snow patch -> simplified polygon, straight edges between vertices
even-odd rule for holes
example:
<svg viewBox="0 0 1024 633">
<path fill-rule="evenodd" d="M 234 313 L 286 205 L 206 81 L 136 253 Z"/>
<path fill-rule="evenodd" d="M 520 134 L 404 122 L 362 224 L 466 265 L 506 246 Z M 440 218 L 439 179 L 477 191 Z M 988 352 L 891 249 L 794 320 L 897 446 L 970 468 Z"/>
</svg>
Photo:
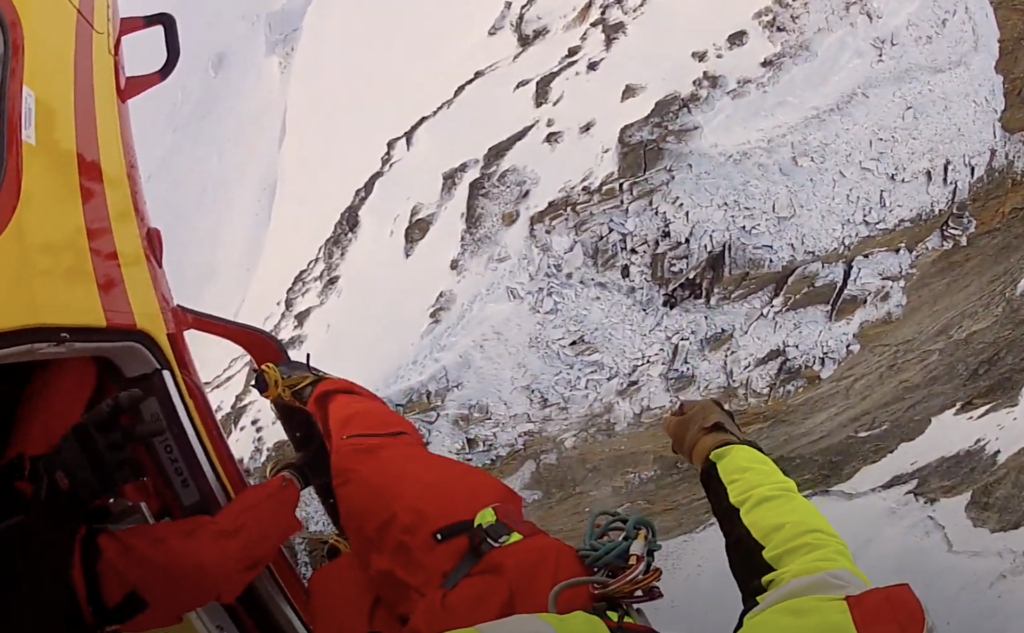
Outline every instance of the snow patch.
<svg viewBox="0 0 1024 633">
<path fill-rule="evenodd" d="M 268 46 L 268 30 L 286 18 L 288 45 L 294 47 L 299 41 L 308 0 L 254 0 L 250 2 L 176 6 L 174 11 L 181 39 L 181 57 L 177 69 L 161 87 L 133 99 L 130 104 L 134 135 L 148 207 L 155 224 L 162 229 L 165 247 L 165 270 L 179 302 L 216 314 L 234 315 L 242 302 L 261 256 L 277 185 L 278 155 L 289 92 L 289 73 L 283 72 Z M 123 55 L 128 73 L 150 72 L 164 60 L 164 40 L 145 33 L 125 38 Z M 207 357 L 200 342 L 193 350 L 201 366 L 222 368 L 227 358 L 220 350 Z M 132 15 L 166 11 L 166 4 L 157 0 L 137 0 L 130 5 Z"/>
<path fill-rule="evenodd" d="M 537 467 L 537 463 L 531 459 L 524 464 L 512 475 L 504 479 L 503 482 L 522 496 L 525 503 L 530 503 L 539 500 L 542 496 L 542 492 L 527 489 L 526 486 L 528 486 Z"/>
<path fill-rule="evenodd" d="M 962 450 L 981 445 L 990 453 L 996 453 L 998 463 L 1002 463 L 1019 449 L 1024 448 L 1024 401 L 1015 407 L 993 412 L 990 405 L 966 414 L 957 414 L 955 408 L 934 418 L 926 431 L 915 440 L 902 444 L 894 451 L 880 461 L 861 470 L 850 480 L 837 486 L 836 490 L 851 493 L 868 491 L 884 484 L 897 475 L 909 472 L 943 457 L 953 455 Z"/>
<path fill-rule="evenodd" d="M 874 586 L 909 582 L 922 600 L 939 633 L 974 631 L 981 633 L 1007 633 L 1018 630 L 1024 615 L 1024 603 L 1014 597 L 1024 592 L 1024 530 L 994 535 L 972 527 L 964 512 L 969 494 L 927 505 L 906 494 L 909 486 L 852 497 L 837 495 L 818 496 L 812 500 L 848 544 L 858 565 Z M 736 623 L 741 608 L 739 594 L 731 577 L 720 531 L 713 524 L 701 531 L 664 542 L 656 561 L 666 574 L 660 584 L 667 597 L 644 607 L 657 629 L 669 631 L 729 631 Z"/>
<path fill-rule="evenodd" d="M 885 430 L 890 427 L 887 425 L 871 430 L 852 434 L 853 437 L 862 438 L 871 436 Z"/>
<path fill-rule="evenodd" d="M 450 96 L 457 86 L 493 59 L 512 52 L 515 44 L 500 38 L 488 38 L 485 32 L 502 5 L 494 0 L 469 3 L 459 0 L 409 4 L 400 0 L 381 0 L 350 4 L 328 2 L 311 4 L 301 44 L 291 64 L 293 76 L 287 115 L 287 130 L 281 152 L 280 189 L 274 203 L 265 256 L 256 275 L 260 282 L 251 288 L 240 316 L 251 323 L 273 323 L 283 296 L 296 273 L 310 261 L 358 187 L 378 168 L 385 143 L 408 128 L 416 119 Z M 411 195 L 390 200 L 392 206 L 378 213 L 368 210 L 363 217 L 369 225 L 362 228 L 383 249 L 381 234 L 390 232 L 393 218 L 412 206 Z M 359 310 L 364 321 L 332 320 L 354 333 L 374 316 L 388 316 L 378 297 L 389 294 L 377 287 L 377 297 L 370 301 L 364 296 L 347 297 L 343 303 Z M 371 365 L 373 357 L 360 346 L 338 356 L 344 370 L 361 362 Z M 361 272 L 372 275 L 377 262 L 372 253 Z M 436 183 L 439 170 L 421 175 Z"/>
</svg>

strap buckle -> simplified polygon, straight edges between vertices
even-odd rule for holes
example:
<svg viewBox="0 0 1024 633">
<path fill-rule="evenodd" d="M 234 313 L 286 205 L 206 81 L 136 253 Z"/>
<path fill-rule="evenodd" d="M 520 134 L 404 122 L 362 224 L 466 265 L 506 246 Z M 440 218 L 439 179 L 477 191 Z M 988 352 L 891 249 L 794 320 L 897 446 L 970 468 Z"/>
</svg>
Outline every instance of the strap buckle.
<svg viewBox="0 0 1024 633">
<path fill-rule="evenodd" d="M 447 575 L 442 585 L 445 590 L 452 589 L 461 579 L 465 577 L 484 555 L 495 549 L 513 544 L 525 538 L 523 534 L 517 531 L 499 519 L 493 507 L 488 507 L 478 513 L 472 521 L 467 520 L 456 522 L 437 531 L 434 535 L 435 542 L 440 543 L 463 534 L 467 536 L 470 546 L 453 570 Z"/>
<path fill-rule="evenodd" d="M 499 521 L 488 525 L 478 525 L 474 527 L 469 536 L 471 547 L 483 553 L 502 546 L 509 544 L 512 538 L 516 534 L 509 526 Z"/>
</svg>

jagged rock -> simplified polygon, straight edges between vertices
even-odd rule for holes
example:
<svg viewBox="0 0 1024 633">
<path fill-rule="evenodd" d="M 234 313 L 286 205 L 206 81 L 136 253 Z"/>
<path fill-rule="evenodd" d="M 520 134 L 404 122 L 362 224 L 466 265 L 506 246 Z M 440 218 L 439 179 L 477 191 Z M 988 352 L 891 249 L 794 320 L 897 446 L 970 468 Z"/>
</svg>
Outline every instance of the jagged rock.
<svg viewBox="0 0 1024 633">
<path fill-rule="evenodd" d="M 585 135 L 591 131 L 595 127 L 597 123 L 596 119 L 591 119 L 585 123 L 580 126 L 579 131 L 579 135 Z"/>
<path fill-rule="evenodd" d="M 703 348 L 709 353 L 713 353 L 722 349 L 733 340 L 733 332 L 729 331 L 722 331 L 714 334 L 703 341 L 702 344 Z"/>
<path fill-rule="evenodd" d="M 314 308 L 311 306 L 297 312 L 294 317 L 294 321 L 297 328 L 303 328 L 311 315 L 314 311 Z"/>
<path fill-rule="evenodd" d="M 547 104 L 550 101 L 552 85 L 557 78 L 563 73 L 574 66 L 578 60 L 572 59 L 560 65 L 555 69 L 540 77 L 535 84 L 535 90 L 533 100 L 535 108 L 539 108 Z"/>
<path fill-rule="evenodd" d="M 691 53 L 691 57 L 698 63 L 702 63 L 706 62 L 709 58 L 709 51 L 705 49 L 703 50 L 698 50 Z"/>
<path fill-rule="evenodd" d="M 909 472 L 895 476 L 882 485 L 883 489 L 905 485 L 917 479 L 913 494 L 932 501 L 962 495 L 980 483 L 977 490 L 983 490 L 986 484 L 980 482 L 997 467 L 997 455 L 986 451 L 984 446 L 977 445 L 965 448 L 953 454 L 941 457 Z M 977 504 L 966 513 L 970 518 L 973 508 L 975 516 L 981 515 L 981 504 Z"/>
<path fill-rule="evenodd" d="M 940 228 L 940 234 L 945 244 L 958 244 L 962 246 L 966 245 L 967 235 L 974 230 L 976 223 L 972 217 L 966 200 L 957 203 Z"/>
<path fill-rule="evenodd" d="M 838 287 L 837 283 L 825 283 L 825 284 L 804 288 L 787 302 L 784 309 L 788 311 L 795 311 L 804 309 L 816 305 L 829 306 L 835 294 Z M 791 289 L 787 287 L 787 293 Z"/>
<path fill-rule="evenodd" d="M 237 397 L 235 402 L 229 411 L 220 417 L 219 422 L 220 427 L 226 437 L 230 438 L 233 433 L 240 423 L 245 417 L 252 405 L 252 402 L 240 402 Z"/>
<path fill-rule="evenodd" d="M 360 224 L 360 212 L 374 191 L 379 180 L 387 173 L 395 159 L 400 144 L 404 144 L 406 150 L 411 149 L 416 132 L 440 112 L 448 108 L 472 84 L 488 74 L 492 69 L 480 69 L 470 78 L 458 86 L 451 97 L 440 104 L 431 112 L 421 117 L 404 133 L 389 140 L 379 166 L 356 191 L 347 207 L 342 211 L 331 232 L 313 260 L 294 278 L 285 295 L 283 309 L 278 320 L 270 329 L 271 333 L 285 338 L 284 345 L 291 351 L 296 351 L 306 338 L 301 334 L 285 335 L 285 329 L 295 324 L 293 316 L 298 301 L 310 293 L 316 293 L 316 303 L 312 309 L 318 309 L 333 295 L 340 280 L 338 270 L 357 234 Z"/>
<path fill-rule="evenodd" d="M 513 28 L 517 41 L 518 46 L 523 50 L 527 49 L 549 33 L 549 27 L 542 23 L 536 24 L 535 28 L 530 28 L 527 17 L 531 9 L 533 9 L 536 0 L 527 0 L 520 9 L 519 13 L 513 24 Z"/>
<path fill-rule="evenodd" d="M 437 323 L 442 319 L 443 315 L 449 312 L 454 305 L 456 300 L 456 295 L 453 290 L 447 289 L 440 292 L 433 303 L 429 311 L 428 316 L 432 323 Z"/>
<path fill-rule="evenodd" d="M 419 242 L 425 238 L 433 224 L 437 215 L 435 212 L 425 217 L 421 217 L 411 220 L 404 233 L 404 239 L 405 243 L 404 252 L 406 258 L 411 256 Z"/>
<path fill-rule="evenodd" d="M 469 159 L 457 166 L 446 170 L 442 175 L 441 188 L 438 201 L 429 207 L 421 203 L 417 203 L 410 212 L 410 219 L 404 233 L 404 253 L 406 258 L 411 257 L 415 251 L 416 246 L 426 237 L 438 217 L 440 210 L 451 201 L 467 173 L 479 164 L 479 159 Z"/>
<path fill-rule="evenodd" d="M 864 296 L 860 296 L 851 294 L 844 294 L 839 300 L 832 312 L 832 321 L 841 321 L 847 319 L 867 304 L 868 297 Z"/>
<path fill-rule="evenodd" d="M 825 267 L 819 262 L 813 262 L 795 270 L 787 277 L 781 290 L 776 290 L 776 296 L 781 299 L 782 309 L 786 311 L 797 311 L 818 305 L 830 307 L 838 289 L 840 280 L 843 274 L 843 266 L 839 264 L 829 265 Z"/>
<path fill-rule="evenodd" d="M 624 86 L 620 99 L 620 102 L 624 102 L 636 97 L 646 91 L 646 86 L 642 84 L 628 83 Z"/>
<path fill-rule="evenodd" d="M 619 177 L 623 179 L 635 178 L 645 174 L 659 165 L 663 154 L 659 145 L 671 143 L 676 146 L 685 146 L 689 140 L 695 138 L 701 126 L 692 115 L 691 108 L 701 100 L 700 95 L 696 89 L 684 97 L 679 93 L 673 93 L 658 100 L 648 115 L 621 128 L 618 139 L 619 165 Z"/>
<path fill-rule="evenodd" d="M 554 146 L 559 144 L 563 141 L 564 137 L 564 131 L 553 131 L 544 136 L 543 143 Z"/>
<path fill-rule="evenodd" d="M 749 41 L 749 33 L 745 30 L 738 30 L 729 35 L 726 40 L 727 50 L 733 50 L 745 46 Z"/>
<path fill-rule="evenodd" d="M 490 406 L 485 402 L 477 402 L 470 406 L 469 414 L 471 417 L 471 421 L 478 421 L 486 419 L 490 416 Z"/>
<path fill-rule="evenodd" d="M 775 361 L 785 358 L 785 351 L 779 347 L 771 350 L 757 360 L 754 364 L 754 368 L 765 366 Z"/>
<path fill-rule="evenodd" d="M 460 251 L 453 262 L 454 270 L 460 270 L 467 258 L 472 257 L 483 248 L 492 244 L 499 234 L 510 225 L 505 223 L 510 219 L 509 211 L 514 211 L 518 220 L 518 206 L 526 200 L 536 180 L 536 175 L 527 169 L 515 166 L 497 172 L 505 156 L 537 126 L 536 120 L 488 149 L 484 156 L 480 169 L 480 175 L 469 184 L 463 233 L 460 242 Z"/>
<path fill-rule="evenodd" d="M 967 515 L 973 525 L 994 532 L 1007 532 L 1024 527 L 1024 507 L 1019 502 L 1019 494 L 1024 481 L 1024 451 L 1018 451 L 1007 458 L 1002 464 L 996 465 L 996 454 L 990 453 L 984 455 L 986 463 L 994 468 L 983 483 L 973 490 L 965 509 Z M 973 469 L 981 460 L 976 459 L 972 464 Z M 959 477 L 957 473 L 951 473 L 953 477 Z"/>
<path fill-rule="evenodd" d="M 724 76 L 709 70 L 704 70 L 701 75 L 693 80 L 692 84 L 696 89 L 706 91 L 724 89 L 727 81 Z"/>
<path fill-rule="evenodd" d="M 703 299 L 706 306 L 710 306 L 715 290 L 724 278 L 727 254 L 727 246 L 721 248 L 710 254 L 696 266 L 692 268 L 679 278 L 669 283 L 662 301 L 662 306 L 671 309 L 677 307 L 680 303 L 692 299 Z"/>
<path fill-rule="evenodd" d="M 627 27 L 624 21 L 620 21 L 610 22 L 606 20 L 601 23 L 602 32 L 604 39 L 604 47 L 606 51 L 610 50 L 613 44 L 626 34 Z"/>
<path fill-rule="evenodd" d="M 532 215 L 530 219 L 531 226 L 535 227 L 543 225 L 553 225 L 564 219 L 569 211 L 570 205 L 575 207 L 568 197 L 560 197 L 552 200 L 540 211 Z"/>
<path fill-rule="evenodd" d="M 504 6 L 488 31 L 488 36 L 493 36 L 505 29 L 508 24 L 513 2 L 510 0 L 505 0 Z"/>
<path fill-rule="evenodd" d="M 567 29 L 578 28 L 584 25 L 588 20 L 593 8 L 593 0 L 587 0 L 570 22 L 567 25 Z"/>
</svg>

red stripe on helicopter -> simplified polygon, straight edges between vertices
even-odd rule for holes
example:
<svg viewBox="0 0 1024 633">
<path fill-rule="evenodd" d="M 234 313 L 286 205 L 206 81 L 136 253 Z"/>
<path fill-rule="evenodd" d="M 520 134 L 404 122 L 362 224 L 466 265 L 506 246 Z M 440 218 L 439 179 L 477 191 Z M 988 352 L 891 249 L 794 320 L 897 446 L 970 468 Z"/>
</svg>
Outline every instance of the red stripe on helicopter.
<svg viewBox="0 0 1024 633">
<path fill-rule="evenodd" d="M 6 23 L 10 41 L 8 49 L 0 52 L 0 59 L 7 56 L 8 72 L 6 94 L 6 121 L 3 163 L 3 175 L 0 181 L 0 235 L 9 225 L 19 204 L 22 182 L 22 116 L 24 49 L 24 35 L 19 16 L 11 0 L 0 0 L 0 10 Z M 35 112 L 27 115 L 34 116 Z"/>
<path fill-rule="evenodd" d="M 93 40 L 93 29 L 86 20 L 79 18 L 76 24 L 75 46 L 74 97 L 76 138 L 79 179 L 85 225 L 96 283 L 107 326 L 119 328 L 136 328 L 136 323 L 124 279 L 113 233 L 101 164 L 95 96 Z M 82 15 L 91 16 L 94 12 L 96 0 L 81 0 L 79 8 Z"/>
</svg>

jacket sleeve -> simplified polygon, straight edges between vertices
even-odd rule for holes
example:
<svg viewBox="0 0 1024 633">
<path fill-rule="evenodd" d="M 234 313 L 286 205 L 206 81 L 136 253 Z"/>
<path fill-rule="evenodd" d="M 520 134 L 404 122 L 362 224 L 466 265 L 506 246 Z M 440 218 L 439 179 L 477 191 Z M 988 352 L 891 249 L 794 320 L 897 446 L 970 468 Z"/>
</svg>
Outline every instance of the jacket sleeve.
<svg viewBox="0 0 1024 633">
<path fill-rule="evenodd" d="M 130 591 L 135 591 L 149 604 L 144 612 L 123 627 L 128 631 L 142 631 L 177 624 L 184 614 L 212 602 L 232 602 L 272 559 L 286 539 L 302 528 L 295 514 L 299 498 L 299 488 L 284 477 L 276 477 L 266 482 L 247 488 L 214 516 L 201 516 L 101 533 L 98 538 L 100 554 L 97 573 L 104 600 L 109 606 L 117 603 Z"/>
<path fill-rule="evenodd" d="M 701 472 L 701 481 L 725 539 L 730 569 L 739 587 L 743 603 L 743 618 L 753 611 L 794 598 L 816 595 L 844 596 L 868 589 L 868 580 L 856 566 L 846 545 L 815 506 L 800 494 L 794 482 L 783 474 L 774 462 L 757 449 L 747 445 L 732 445 L 715 450 Z"/>
</svg>

